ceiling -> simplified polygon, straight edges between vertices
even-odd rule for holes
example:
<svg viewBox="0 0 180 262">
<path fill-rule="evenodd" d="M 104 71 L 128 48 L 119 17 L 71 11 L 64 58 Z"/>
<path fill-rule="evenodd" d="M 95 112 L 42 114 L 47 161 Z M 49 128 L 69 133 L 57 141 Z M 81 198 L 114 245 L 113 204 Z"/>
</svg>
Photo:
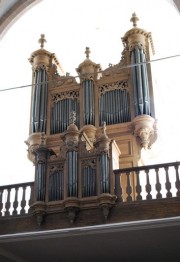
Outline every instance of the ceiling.
<svg viewBox="0 0 180 262">
<path fill-rule="evenodd" d="M 42 262 L 77 261 L 79 262 L 84 261 L 88 262 L 91 261 L 124 261 L 137 261 L 139 262 L 144 261 L 148 262 L 153 261 L 161 261 L 165 262 L 168 261 L 179 262 L 180 260 L 179 248 L 180 230 L 180 217 L 172 218 L 153 220 L 149 220 L 130 222 L 79 228 L 72 228 L 61 230 L 57 230 L 9 235 L 0 236 L 0 262 L 10 262 L 14 261 L 23 262 L 32 262 L 44 261 Z"/>
</svg>

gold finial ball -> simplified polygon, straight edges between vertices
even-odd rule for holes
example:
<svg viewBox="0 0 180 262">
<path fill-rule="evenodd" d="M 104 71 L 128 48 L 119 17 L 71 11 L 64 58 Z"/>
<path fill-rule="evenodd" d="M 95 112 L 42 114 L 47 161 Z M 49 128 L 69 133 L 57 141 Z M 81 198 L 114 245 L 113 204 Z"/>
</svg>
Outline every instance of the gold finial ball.
<svg viewBox="0 0 180 262">
<path fill-rule="evenodd" d="M 40 39 L 39 38 L 38 43 L 40 43 L 40 47 L 43 48 L 44 48 L 44 43 L 47 42 L 45 38 L 45 35 L 43 34 L 41 34 Z"/>
<path fill-rule="evenodd" d="M 130 18 L 130 22 L 133 22 L 133 26 L 136 27 L 137 27 L 137 21 L 139 21 L 139 19 L 136 14 L 135 11 L 132 15 L 131 20 Z"/>
</svg>

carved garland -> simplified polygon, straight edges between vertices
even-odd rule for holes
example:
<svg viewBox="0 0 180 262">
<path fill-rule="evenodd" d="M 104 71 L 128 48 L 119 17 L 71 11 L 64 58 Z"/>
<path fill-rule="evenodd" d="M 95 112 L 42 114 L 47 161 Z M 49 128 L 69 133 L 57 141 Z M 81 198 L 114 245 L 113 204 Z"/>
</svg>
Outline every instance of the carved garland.
<svg viewBox="0 0 180 262">
<path fill-rule="evenodd" d="M 51 94 L 51 99 L 52 103 L 57 103 L 59 101 L 66 99 L 79 99 L 79 92 L 78 90 L 74 90 L 72 91 L 67 91 L 59 93 L 53 94 Z"/>
<path fill-rule="evenodd" d="M 128 88 L 128 81 L 126 80 L 122 80 L 124 81 L 119 81 L 111 83 L 109 83 L 98 86 L 99 95 L 105 94 L 106 92 L 114 90 L 119 89 L 123 90 Z"/>
</svg>

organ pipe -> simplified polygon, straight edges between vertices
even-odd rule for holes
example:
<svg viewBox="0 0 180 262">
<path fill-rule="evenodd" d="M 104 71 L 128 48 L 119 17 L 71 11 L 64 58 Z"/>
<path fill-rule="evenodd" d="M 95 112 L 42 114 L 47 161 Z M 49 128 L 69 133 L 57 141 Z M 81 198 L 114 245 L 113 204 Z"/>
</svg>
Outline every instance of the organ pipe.
<svg viewBox="0 0 180 262">
<path fill-rule="evenodd" d="M 67 153 L 67 176 L 68 180 L 67 184 L 68 194 L 69 197 L 77 197 L 77 169 L 78 171 L 77 162 L 77 152 L 75 151 L 70 151 L 68 152 Z"/>
<path fill-rule="evenodd" d="M 76 118 L 77 126 L 79 126 L 79 103 L 77 99 L 65 99 L 58 101 L 59 102 L 53 104 L 51 111 L 51 134 L 61 133 L 65 131 L 69 125 L 70 123 L 69 116 L 72 111 L 76 112 Z"/>
<path fill-rule="evenodd" d="M 102 153 L 100 156 L 100 170 L 101 186 L 101 193 L 110 193 L 110 177 L 109 162 L 109 158 L 107 153 Z"/>
<path fill-rule="evenodd" d="M 33 104 L 32 109 L 33 107 L 32 114 L 32 132 L 46 132 L 47 111 L 47 96 L 48 88 L 47 79 L 48 81 L 46 69 L 43 67 L 44 68 L 37 69 L 35 72 L 35 84 L 33 98 Z"/>
<path fill-rule="evenodd" d="M 58 170 L 60 171 L 55 171 L 54 173 L 50 175 L 49 180 L 49 201 L 52 201 L 63 200 L 64 196 L 64 180 L 63 171 L 62 171 Z"/>
<path fill-rule="evenodd" d="M 99 101 L 99 122 L 100 126 L 104 121 L 108 125 L 114 124 L 127 122 L 130 121 L 130 103 L 128 91 L 126 89 L 122 90 L 120 89 L 116 89 L 111 91 L 106 92 L 100 96 Z"/>
<path fill-rule="evenodd" d="M 36 200 L 39 201 L 45 201 L 46 182 L 46 166 L 45 162 L 39 162 L 36 167 L 35 171 L 36 183 Z"/>
<path fill-rule="evenodd" d="M 144 114 L 149 115 L 150 115 L 150 104 L 149 89 L 147 71 L 146 63 L 146 59 L 144 51 L 137 46 L 131 51 L 131 63 L 133 64 L 137 64 L 136 66 L 132 67 L 132 80 L 133 92 L 134 104 L 135 116 Z"/>
<path fill-rule="evenodd" d="M 83 98 L 83 124 L 86 125 L 91 124 L 89 125 L 94 125 L 95 118 L 94 105 L 94 84 L 93 80 L 85 80 L 82 82 Z"/>
<path fill-rule="evenodd" d="M 88 197 L 97 195 L 96 194 L 96 170 L 89 166 L 87 166 L 82 168 L 83 180 L 83 197 Z"/>
</svg>

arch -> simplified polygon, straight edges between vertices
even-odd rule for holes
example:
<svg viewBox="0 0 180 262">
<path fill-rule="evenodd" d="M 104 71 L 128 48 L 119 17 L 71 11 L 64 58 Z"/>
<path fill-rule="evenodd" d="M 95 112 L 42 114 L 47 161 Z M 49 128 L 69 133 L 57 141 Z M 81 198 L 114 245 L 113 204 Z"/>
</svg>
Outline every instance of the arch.
<svg viewBox="0 0 180 262">
<path fill-rule="evenodd" d="M 2 8 L 3 11 L 0 13 L 0 39 L 3 38 L 3 37 L 11 26 L 27 11 L 34 6 L 43 0 L 26 0 L 22 1 L 18 0 L 13 0 L 10 5 L 7 1 L 4 1 L 1 3 L 0 4 Z"/>
</svg>

